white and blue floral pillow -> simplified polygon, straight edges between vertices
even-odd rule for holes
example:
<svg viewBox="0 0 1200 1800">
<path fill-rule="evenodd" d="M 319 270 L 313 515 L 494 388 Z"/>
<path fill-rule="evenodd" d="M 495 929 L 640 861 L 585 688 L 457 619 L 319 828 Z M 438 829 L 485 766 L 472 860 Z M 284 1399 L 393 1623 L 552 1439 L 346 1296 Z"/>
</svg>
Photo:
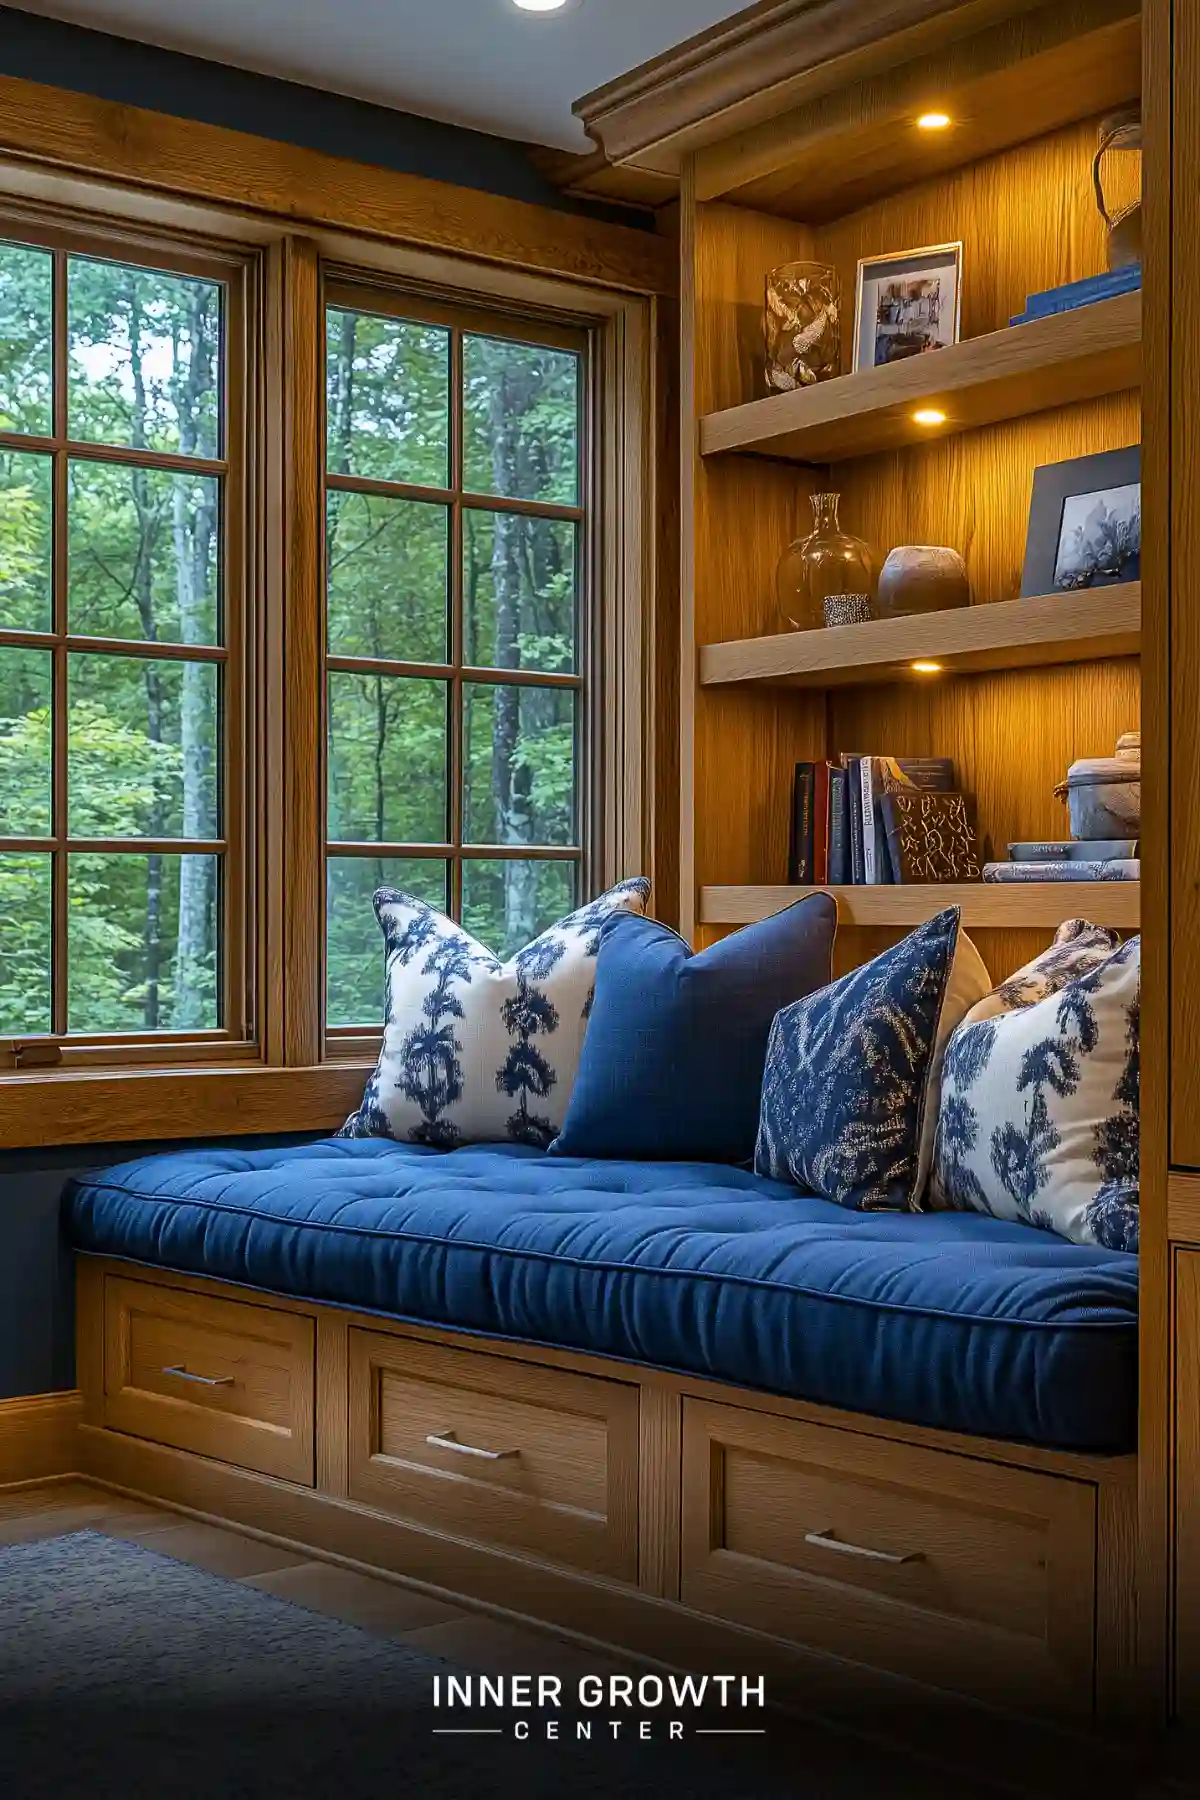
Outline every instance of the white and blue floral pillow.
<svg viewBox="0 0 1200 1800">
<path fill-rule="evenodd" d="M 962 1025 L 947 1045 L 931 1192 L 931 1204 L 941 1209 L 972 1210 L 1052 1230 L 1076 1243 L 1137 1252 L 1139 1232 L 1139 1077 L 1140 939 L 1135 937 L 1035 1003 Z"/>
<path fill-rule="evenodd" d="M 920 1205 L 932 1160 L 942 1058 L 952 1031 L 991 988 L 989 974 L 971 940 L 960 929 L 960 910 L 950 907 L 918 928 L 897 945 L 828 986 L 781 1010 L 774 1020 L 767 1053 L 755 1163 L 756 1173 L 785 1181 L 857 1210 L 914 1209 Z"/>
<path fill-rule="evenodd" d="M 644 912 L 651 884 L 640 876 L 621 883 L 550 928 L 509 961 L 503 963 L 444 914 L 406 893 L 382 888 L 373 899 L 386 946 L 384 1043 L 361 1105 L 338 1134 L 345 1137 L 387 1137 L 443 1149 L 474 1142 L 518 1142 L 545 1148 L 561 1129 L 578 1068 L 592 997 L 601 926 L 616 911 Z"/>
</svg>

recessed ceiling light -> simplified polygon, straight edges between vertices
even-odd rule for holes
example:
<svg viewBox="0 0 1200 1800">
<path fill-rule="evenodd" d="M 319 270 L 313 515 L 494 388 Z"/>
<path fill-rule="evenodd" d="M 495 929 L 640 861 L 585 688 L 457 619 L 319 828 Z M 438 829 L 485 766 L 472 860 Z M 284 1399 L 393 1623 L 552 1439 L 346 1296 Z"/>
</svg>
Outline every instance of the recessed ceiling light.
<svg viewBox="0 0 1200 1800">
<path fill-rule="evenodd" d="M 567 0 L 513 0 L 514 5 L 520 9 L 531 12 L 549 12 L 561 9 L 567 4 Z"/>
<path fill-rule="evenodd" d="M 922 408 L 915 411 L 912 416 L 914 422 L 922 426 L 931 427 L 943 424 L 947 420 L 944 412 L 935 408 Z"/>
<path fill-rule="evenodd" d="M 918 116 L 917 124 L 920 129 L 928 131 L 936 131 L 946 129 L 951 122 L 949 115 L 943 112 L 931 111 Z M 522 0 L 518 0 L 519 5 Z"/>
<path fill-rule="evenodd" d="M 939 662 L 923 661 L 914 661 L 911 665 L 912 671 L 921 674 L 933 674 L 942 672 L 942 666 Z"/>
</svg>

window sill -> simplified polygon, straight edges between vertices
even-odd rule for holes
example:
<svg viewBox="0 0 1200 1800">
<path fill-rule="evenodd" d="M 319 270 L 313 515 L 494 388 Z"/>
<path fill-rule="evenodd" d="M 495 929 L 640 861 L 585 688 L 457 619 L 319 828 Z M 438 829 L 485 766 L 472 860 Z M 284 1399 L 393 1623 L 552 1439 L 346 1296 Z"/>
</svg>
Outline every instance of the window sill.
<svg viewBox="0 0 1200 1800">
<path fill-rule="evenodd" d="M 148 1069 L 143 1067 L 89 1071 L 45 1069 L 0 1074 L 0 1149 L 336 1130 L 359 1103 L 372 1063 L 333 1063 L 317 1066 L 279 1068 L 256 1065 Z"/>
</svg>

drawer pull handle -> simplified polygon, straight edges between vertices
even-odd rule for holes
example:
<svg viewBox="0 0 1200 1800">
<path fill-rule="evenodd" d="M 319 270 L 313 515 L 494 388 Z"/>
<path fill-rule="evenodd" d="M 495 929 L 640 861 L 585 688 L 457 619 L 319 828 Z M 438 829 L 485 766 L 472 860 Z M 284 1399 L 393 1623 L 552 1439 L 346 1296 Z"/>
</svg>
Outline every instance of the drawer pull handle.
<svg viewBox="0 0 1200 1800">
<path fill-rule="evenodd" d="M 472 1445 L 459 1441 L 453 1432 L 428 1434 L 425 1441 L 430 1446 L 467 1456 L 490 1461 L 496 1461 L 517 1458 L 521 1452 L 517 1449 L 493 1450 Z"/>
<path fill-rule="evenodd" d="M 235 1385 L 235 1378 L 231 1375 L 213 1377 L 191 1372 L 181 1365 L 162 1367 L 161 1374 L 208 1387 L 223 1387 Z"/>
<path fill-rule="evenodd" d="M 859 1545 L 837 1538 L 831 1530 L 806 1532 L 804 1542 L 812 1546 L 846 1555 L 893 1565 L 902 1565 L 925 1560 L 923 1552 L 891 1553 Z"/>
</svg>

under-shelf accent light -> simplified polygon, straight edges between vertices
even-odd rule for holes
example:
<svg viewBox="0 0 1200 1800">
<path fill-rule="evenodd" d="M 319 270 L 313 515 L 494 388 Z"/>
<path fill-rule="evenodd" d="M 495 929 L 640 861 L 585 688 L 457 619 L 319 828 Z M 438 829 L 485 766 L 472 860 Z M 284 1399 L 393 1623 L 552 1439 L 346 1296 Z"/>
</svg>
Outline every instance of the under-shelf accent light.
<svg viewBox="0 0 1200 1800">
<path fill-rule="evenodd" d="M 521 10 L 533 12 L 549 12 L 561 9 L 567 4 L 567 0 L 513 0 L 514 5 Z"/>
<path fill-rule="evenodd" d="M 942 672 L 944 666 L 935 661 L 919 660 L 911 664 L 912 671 L 919 674 L 930 675 Z"/>
<path fill-rule="evenodd" d="M 941 410 L 934 408 L 920 408 L 912 414 L 913 422 L 924 427 L 934 427 L 946 423 L 946 414 Z"/>
<path fill-rule="evenodd" d="M 944 112 L 936 111 L 930 111 L 919 116 L 917 120 L 917 127 L 926 131 L 939 131 L 948 127 L 951 122 L 950 116 Z"/>
</svg>

